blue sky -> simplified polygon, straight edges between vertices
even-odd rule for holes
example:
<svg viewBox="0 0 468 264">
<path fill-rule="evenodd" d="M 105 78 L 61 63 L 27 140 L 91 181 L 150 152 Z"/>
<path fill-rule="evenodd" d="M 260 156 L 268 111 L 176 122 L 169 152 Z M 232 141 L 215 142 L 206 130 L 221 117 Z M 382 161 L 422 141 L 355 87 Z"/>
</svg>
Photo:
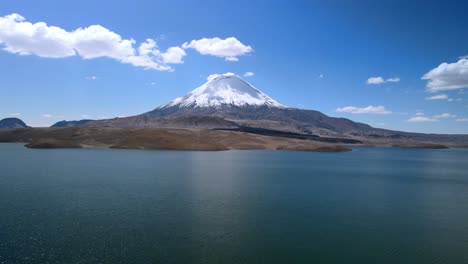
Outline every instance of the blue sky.
<svg viewBox="0 0 468 264">
<path fill-rule="evenodd" d="M 18 0 L 0 2 L 0 92 L 1 96 L 0 117 L 17 116 L 32 126 L 47 126 L 64 119 L 105 118 L 143 113 L 186 93 L 204 83 L 209 74 L 231 72 L 242 76 L 247 72 L 254 73 L 247 80 L 279 102 L 289 106 L 317 110 L 329 115 L 343 117 L 384 128 L 429 133 L 468 133 L 468 58 L 464 58 L 468 53 L 468 4 L 461 1 L 412 1 L 299 1 L 127 1 L 80 1 L 73 5 L 66 1 L 29 1 Z"/>
</svg>

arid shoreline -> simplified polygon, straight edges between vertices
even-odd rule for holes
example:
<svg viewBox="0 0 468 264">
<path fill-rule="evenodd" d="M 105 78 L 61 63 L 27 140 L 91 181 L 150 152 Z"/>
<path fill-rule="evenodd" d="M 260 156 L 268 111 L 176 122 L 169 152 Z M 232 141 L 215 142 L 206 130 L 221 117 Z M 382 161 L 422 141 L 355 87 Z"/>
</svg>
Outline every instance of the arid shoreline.
<svg viewBox="0 0 468 264">
<path fill-rule="evenodd" d="M 315 141 L 281 137 L 264 136 L 241 132 L 229 131 L 186 129 L 154 128 L 125 129 L 111 128 L 92 128 L 74 127 L 72 128 L 40 128 L 6 129 L 0 130 L 0 142 L 21 142 L 26 143 L 25 147 L 32 148 L 102 148 L 125 149 L 172 150 L 220 151 L 225 150 L 255 150 L 259 149 L 280 150 L 293 150 L 327 152 L 337 152 L 348 151 L 352 149 L 337 145 Z"/>
<path fill-rule="evenodd" d="M 448 145 L 436 142 L 401 141 L 397 140 L 388 141 L 368 140 L 361 138 L 358 144 L 335 143 L 310 139 L 300 139 L 295 136 L 290 138 L 284 136 L 272 136 L 236 131 L 201 129 L 157 128 L 106 128 L 84 127 L 71 127 L 67 128 L 36 128 L 0 129 L 0 142 L 22 142 L 29 148 L 47 149 L 54 148 L 98 148 L 129 149 L 205 151 L 242 150 L 293 150 L 302 151 L 335 152 L 351 151 L 352 146 L 376 146 L 406 148 L 444 149 L 450 147 L 468 147 L 464 145 Z"/>
</svg>

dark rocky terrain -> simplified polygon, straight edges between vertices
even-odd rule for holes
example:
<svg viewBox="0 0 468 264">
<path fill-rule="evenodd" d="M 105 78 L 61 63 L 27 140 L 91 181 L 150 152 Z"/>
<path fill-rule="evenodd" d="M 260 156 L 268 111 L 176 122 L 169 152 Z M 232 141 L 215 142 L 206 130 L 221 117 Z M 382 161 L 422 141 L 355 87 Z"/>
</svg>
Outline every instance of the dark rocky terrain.
<svg viewBox="0 0 468 264">
<path fill-rule="evenodd" d="M 0 120 L 0 128 L 26 128 L 28 127 L 21 119 L 17 118 L 3 118 L 5 119 Z"/>
<path fill-rule="evenodd" d="M 86 119 L 82 119 L 84 120 L 72 121 L 65 121 L 67 120 L 60 121 L 52 125 L 51 127 L 72 127 L 81 126 L 93 121 L 94 120 Z"/>
<path fill-rule="evenodd" d="M 254 133 L 268 135 L 279 136 L 280 132 L 290 138 L 306 138 L 310 139 L 314 138 L 318 141 L 324 141 L 329 140 L 335 143 L 349 143 L 345 139 L 355 143 L 362 142 L 372 145 L 383 145 L 387 146 L 423 144 L 430 146 L 434 144 L 440 144 L 446 146 L 468 146 L 468 135 L 428 134 L 397 131 L 375 128 L 363 123 L 354 122 L 348 119 L 330 117 L 317 111 L 291 108 L 282 109 L 265 107 L 231 107 L 227 106 L 216 109 L 195 108 L 191 109 L 183 108 L 159 109 L 140 115 L 128 117 L 94 121 L 87 123 L 85 127 L 136 128 L 171 128 L 194 129 L 225 130 Z"/>
</svg>

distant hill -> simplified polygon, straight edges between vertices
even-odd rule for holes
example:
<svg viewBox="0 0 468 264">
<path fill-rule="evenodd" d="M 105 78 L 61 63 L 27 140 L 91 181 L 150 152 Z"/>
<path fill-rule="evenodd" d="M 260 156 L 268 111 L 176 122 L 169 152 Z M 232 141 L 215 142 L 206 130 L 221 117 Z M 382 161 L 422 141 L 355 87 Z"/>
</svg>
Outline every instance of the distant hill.
<svg viewBox="0 0 468 264">
<path fill-rule="evenodd" d="M 0 128 L 26 128 L 28 127 L 21 119 L 17 118 L 6 118 L 1 120 L 0 121 Z"/>
<path fill-rule="evenodd" d="M 52 125 L 51 127 L 75 127 L 84 125 L 95 120 L 86 119 L 82 119 L 84 120 L 72 121 L 65 121 L 67 120 L 60 121 Z"/>
</svg>

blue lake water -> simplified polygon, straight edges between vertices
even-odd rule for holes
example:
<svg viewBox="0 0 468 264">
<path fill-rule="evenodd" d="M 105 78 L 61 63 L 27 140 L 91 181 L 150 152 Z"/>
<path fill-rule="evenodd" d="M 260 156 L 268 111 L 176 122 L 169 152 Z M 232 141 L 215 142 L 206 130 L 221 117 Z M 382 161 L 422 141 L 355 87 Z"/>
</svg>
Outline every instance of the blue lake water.
<svg viewBox="0 0 468 264">
<path fill-rule="evenodd" d="M 468 263 L 468 149 L 428 150 L 388 148 L 357 148 L 347 153 L 327 153 L 275 151 L 178 152 L 174 151 L 102 150 L 80 149 L 36 150 L 24 148 L 21 144 L 0 144 L 0 263 L 240 263 Z"/>
</svg>

